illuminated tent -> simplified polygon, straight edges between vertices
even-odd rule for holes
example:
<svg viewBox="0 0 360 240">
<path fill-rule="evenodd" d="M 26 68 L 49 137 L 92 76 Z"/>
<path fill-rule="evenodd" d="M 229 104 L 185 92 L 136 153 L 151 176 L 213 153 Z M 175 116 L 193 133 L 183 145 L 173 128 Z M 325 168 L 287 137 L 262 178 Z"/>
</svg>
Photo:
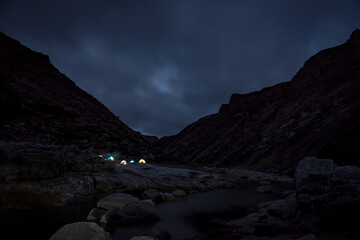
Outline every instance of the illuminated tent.
<svg viewBox="0 0 360 240">
<path fill-rule="evenodd" d="M 113 161 L 114 161 L 114 157 L 110 156 L 108 159 L 108 160 Z"/>
<path fill-rule="evenodd" d="M 135 160 L 131 160 L 130 163 L 130 164 L 134 164 L 135 162 Z"/>
<path fill-rule="evenodd" d="M 120 164 L 125 165 L 127 164 L 127 161 L 126 160 L 122 160 L 120 163 Z"/>
<path fill-rule="evenodd" d="M 145 164 L 147 162 L 143 159 L 140 159 L 139 162 L 139 164 Z"/>
</svg>

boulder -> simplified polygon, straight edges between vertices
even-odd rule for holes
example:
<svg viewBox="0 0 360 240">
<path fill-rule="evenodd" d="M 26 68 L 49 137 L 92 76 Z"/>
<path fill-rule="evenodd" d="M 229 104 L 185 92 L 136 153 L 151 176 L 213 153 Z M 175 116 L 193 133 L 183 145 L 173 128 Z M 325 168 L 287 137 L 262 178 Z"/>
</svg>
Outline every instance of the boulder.
<svg viewBox="0 0 360 240">
<path fill-rule="evenodd" d="M 183 190 L 178 189 L 178 190 L 173 191 L 172 194 L 173 196 L 178 197 L 185 197 L 186 196 L 186 192 Z"/>
<path fill-rule="evenodd" d="M 320 193 L 327 192 L 330 190 L 331 182 L 331 178 L 335 177 L 334 164 L 333 160 L 329 159 L 318 159 L 314 157 L 308 157 L 301 160 L 298 165 L 295 174 L 295 186 L 297 192 L 316 193 Z"/>
<path fill-rule="evenodd" d="M 297 205 L 296 198 L 295 194 L 292 194 L 287 197 L 283 199 L 280 199 L 263 203 L 259 204 L 259 212 L 262 213 L 275 217 L 278 217 L 284 219 L 289 219 L 295 217 L 297 213 Z"/>
<path fill-rule="evenodd" d="M 328 199 L 332 185 L 332 181 L 335 177 L 334 164 L 331 159 L 318 159 L 314 157 L 308 157 L 301 160 L 298 165 L 295 174 L 295 187 L 298 200 L 298 205 L 300 210 L 309 210 L 314 211 L 318 210 L 322 203 Z"/>
<path fill-rule="evenodd" d="M 160 214 L 154 205 L 146 202 L 131 202 L 124 207 L 120 209 L 121 208 L 116 208 L 109 211 L 101 218 L 101 223 L 103 223 L 110 227 L 114 227 L 123 225 L 132 224 L 144 221 L 156 221 L 162 219 Z"/>
<path fill-rule="evenodd" d="M 353 166 L 342 166 L 340 167 L 336 167 L 335 169 L 335 173 L 337 177 L 349 180 L 360 180 L 360 168 Z"/>
<path fill-rule="evenodd" d="M 237 219 L 232 220 L 227 223 L 228 226 L 237 228 L 239 232 L 248 233 L 248 234 L 253 233 L 254 233 L 256 225 L 259 222 L 268 217 L 267 216 L 267 215 L 262 213 L 254 212 L 243 218 Z"/>
<path fill-rule="evenodd" d="M 159 191 L 155 189 L 147 189 L 147 190 L 143 192 L 142 197 L 145 199 L 150 199 L 154 201 L 160 201 L 162 200 L 161 195 Z"/>
<path fill-rule="evenodd" d="M 170 193 L 160 193 L 160 194 L 162 201 L 170 201 L 175 199 L 174 195 Z"/>
<path fill-rule="evenodd" d="M 135 236 L 130 239 L 131 240 L 154 240 L 154 238 L 147 236 Z"/>
<path fill-rule="evenodd" d="M 111 237 L 109 233 L 104 231 L 100 226 L 95 223 L 83 222 L 78 222 L 74 223 L 68 224 L 59 229 L 55 234 L 51 236 L 49 240 L 111 240 Z"/>
<path fill-rule="evenodd" d="M 96 221 L 100 220 L 103 215 L 108 211 L 96 208 L 93 208 L 88 215 L 87 218 L 88 221 Z"/>
<path fill-rule="evenodd" d="M 161 220 L 162 218 L 159 212 L 155 206 L 153 204 L 145 202 L 132 202 L 128 204 L 122 209 L 122 212 L 126 214 L 128 216 L 134 216 L 139 218 L 139 220 Z"/>
<path fill-rule="evenodd" d="M 119 193 L 113 193 L 101 199 L 97 202 L 97 207 L 100 208 L 106 209 L 121 208 L 125 206 L 127 204 L 131 202 L 139 201 L 139 199 L 129 194 Z"/>
</svg>

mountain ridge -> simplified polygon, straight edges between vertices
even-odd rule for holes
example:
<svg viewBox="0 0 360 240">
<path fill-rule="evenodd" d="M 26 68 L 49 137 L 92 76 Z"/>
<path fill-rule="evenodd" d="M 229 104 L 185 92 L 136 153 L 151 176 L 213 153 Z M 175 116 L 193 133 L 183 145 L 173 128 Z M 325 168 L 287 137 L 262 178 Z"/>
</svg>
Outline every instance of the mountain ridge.
<svg viewBox="0 0 360 240">
<path fill-rule="evenodd" d="M 269 169 L 283 170 L 289 168 L 294 168 L 297 162 L 303 157 L 313 155 L 320 157 L 334 158 L 338 163 L 346 163 L 357 164 L 360 157 L 359 147 L 360 141 L 360 126 L 359 122 L 360 102 L 357 92 L 360 92 L 360 30 L 356 29 L 351 35 L 349 40 L 344 44 L 323 50 L 308 59 L 291 80 L 247 94 L 232 94 L 229 103 L 222 105 L 217 113 L 202 118 L 188 126 L 176 135 L 162 138 L 154 144 L 179 161 L 222 166 L 235 165 L 262 170 Z"/>
<path fill-rule="evenodd" d="M 118 150 L 126 154 L 141 154 L 148 151 L 149 144 L 140 134 L 132 130 L 122 122 L 108 109 L 99 101 L 91 95 L 79 88 L 73 81 L 63 74 L 52 65 L 48 56 L 32 50 L 13 39 L 0 32 L 0 85 L 1 89 L 0 98 L 1 109 L 5 112 L 0 119 L 0 127 L 1 140 L 7 141 L 62 145 L 77 145 L 97 152 Z"/>
</svg>

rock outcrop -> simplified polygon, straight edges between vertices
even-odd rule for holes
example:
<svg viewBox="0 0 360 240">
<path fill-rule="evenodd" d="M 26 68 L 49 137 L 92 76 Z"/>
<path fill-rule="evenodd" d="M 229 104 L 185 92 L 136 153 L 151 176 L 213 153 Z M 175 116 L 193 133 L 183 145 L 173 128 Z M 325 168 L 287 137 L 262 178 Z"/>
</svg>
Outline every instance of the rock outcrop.
<svg viewBox="0 0 360 240">
<path fill-rule="evenodd" d="M 100 226 L 95 223 L 81 222 L 75 222 L 77 223 L 68 224 L 59 229 L 54 235 L 50 237 L 50 240 L 104 240 L 110 240 L 112 239 L 109 233 L 104 231 Z"/>
<path fill-rule="evenodd" d="M 309 239 L 359 239 L 360 233 L 356 220 L 360 213 L 360 182 L 356 174 L 359 169 L 353 166 L 340 167 L 336 167 L 332 159 L 318 159 L 314 157 L 306 157 L 300 161 L 296 169 L 294 180 L 295 182 L 295 192 L 292 191 L 283 193 L 284 198 L 261 203 L 250 211 L 247 215 L 240 218 L 230 219 L 215 218 L 211 222 L 218 225 L 218 228 L 190 239 L 194 240 L 207 239 L 253 239 L 263 240 L 294 239 L 298 240 Z"/>
<path fill-rule="evenodd" d="M 12 142 L 27 142 L 57 145 L 76 145 L 86 149 L 90 148 L 95 152 L 119 151 L 123 154 L 136 155 L 145 154 L 149 145 L 138 132 L 133 131 L 123 123 L 101 103 L 89 94 L 77 87 L 75 83 L 59 71 L 51 64 L 48 56 L 33 51 L 0 32 L 0 107 L 2 111 L 0 118 L 0 140 Z"/>
<path fill-rule="evenodd" d="M 321 158 L 329 158 L 338 163 L 357 165 L 360 158 L 360 65 L 360 30 L 355 30 L 348 41 L 342 45 L 321 51 L 309 59 L 290 82 L 286 82 L 254 92 L 247 94 L 232 94 L 229 104 L 222 105 L 218 113 L 204 117 L 188 126 L 175 136 L 165 137 L 154 143 L 167 154 L 173 156 L 176 160 L 188 163 L 223 165 L 235 165 L 259 170 L 272 169 L 282 170 L 290 168 L 294 169 L 299 161 L 306 156 L 315 156 Z"/>
</svg>

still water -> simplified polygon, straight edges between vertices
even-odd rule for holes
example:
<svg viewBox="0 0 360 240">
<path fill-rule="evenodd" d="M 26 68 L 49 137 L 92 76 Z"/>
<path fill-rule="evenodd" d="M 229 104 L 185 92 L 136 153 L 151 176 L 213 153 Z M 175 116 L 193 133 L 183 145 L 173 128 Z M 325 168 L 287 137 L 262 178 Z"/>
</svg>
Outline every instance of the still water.
<svg viewBox="0 0 360 240">
<path fill-rule="evenodd" d="M 161 214 L 163 219 L 155 223 L 150 223 L 133 226 L 118 228 L 111 232 L 113 240 L 127 240 L 134 236 L 145 235 L 150 228 L 155 226 L 167 230 L 173 239 L 180 239 L 193 236 L 210 230 L 212 226 L 208 224 L 208 220 L 215 217 L 219 217 L 226 218 L 227 214 L 232 214 L 232 217 L 240 217 L 244 215 L 244 210 L 248 209 L 257 205 L 258 203 L 276 198 L 273 194 L 269 194 L 257 192 L 255 186 L 244 189 L 227 189 L 195 194 L 173 201 L 161 203 L 157 207 Z M 96 202 L 79 203 L 63 207 L 5 212 L 0 212 L 0 240 L 29 240 L 34 239 L 38 240 L 47 239 L 61 227 L 66 224 L 79 221 L 86 221 L 86 218 L 91 209 L 96 206 Z"/>
<path fill-rule="evenodd" d="M 221 215 L 222 218 L 226 218 L 228 214 L 234 215 L 231 217 L 243 217 L 247 209 L 255 206 L 264 201 L 268 201 L 277 198 L 272 194 L 261 193 L 256 191 L 256 187 L 246 189 L 231 189 L 217 190 L 209 192 L 190 195 L 185 198 L 174 201 L 161 203 L 157 207 L 161 214 L 163 219 L 154 224 L 147 224 L 121 228 L 118 228 L 111 233 L 113 240 L 125 240 L 129 239 L 133 236 L 146 235 L 146 233 L 151 227 L 155 226 L 167 230 L 173 239 L 181 239 L 193 236 L 209 230 L 213 227 L 208 223 L 208 219 Z"/>
</svg>

